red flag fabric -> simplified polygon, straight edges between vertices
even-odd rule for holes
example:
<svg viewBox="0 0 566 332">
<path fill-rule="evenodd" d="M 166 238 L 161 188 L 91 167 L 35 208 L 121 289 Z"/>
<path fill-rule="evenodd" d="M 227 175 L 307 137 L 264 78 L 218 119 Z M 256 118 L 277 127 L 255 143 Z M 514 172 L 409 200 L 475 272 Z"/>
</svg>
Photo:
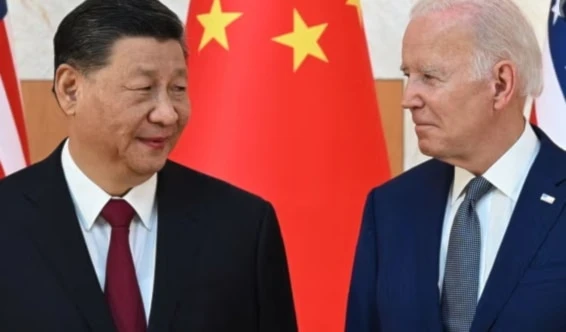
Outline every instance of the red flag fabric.
<svg viewBox="0 0 566 332">
<path fill-rule="evenodd" d="M 304 332 L 343 331 L 347 297 L 354 252 L 365 199 L 370 189 L 388 179 L 390 172 L 361 17 L 360 0 L 191 0 L 187 23 L 187 36 L 189 48 L 189 92 L 193 108 L 190 121 L 171 157 L 184 164 L 225 180 L 264 197 L 273 203 L 280 221 L 287 252 L 300 330 Z"/>
<path fill-rule="evenodd" d="M 7 5 L 6 0 L 0 0 L 0 178 L 12 173 L 24 167 L 28 164 L 27 138 L 25 130 L 21 97 L 19 89 L 19 82 L 17 78 L 10 46 L 6 25 L 5 18 L 7 14 Z"/>
</svg>

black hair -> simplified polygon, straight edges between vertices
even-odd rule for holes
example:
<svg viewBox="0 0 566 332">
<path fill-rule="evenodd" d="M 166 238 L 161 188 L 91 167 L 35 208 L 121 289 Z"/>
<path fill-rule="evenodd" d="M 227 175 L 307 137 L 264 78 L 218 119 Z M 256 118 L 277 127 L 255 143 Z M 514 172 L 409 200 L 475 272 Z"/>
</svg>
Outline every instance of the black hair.
<svg viewBox="0 0 566 332">
<path fill-rule="evenodd" d="M 62 64 L 66 63 L 84 72 L 98 69 L 106 65 L 113 46 L 116 41 L 124 37 L 152 37 L 160 41 L 171 40 L 177 40 L 180 44 L 186 57 L 186 49 L 183 24 L 177 15 L 158 0 L 86 0 L 68 14 L 61 22 L 54 37 L 54 71 Z"/>
</svg>

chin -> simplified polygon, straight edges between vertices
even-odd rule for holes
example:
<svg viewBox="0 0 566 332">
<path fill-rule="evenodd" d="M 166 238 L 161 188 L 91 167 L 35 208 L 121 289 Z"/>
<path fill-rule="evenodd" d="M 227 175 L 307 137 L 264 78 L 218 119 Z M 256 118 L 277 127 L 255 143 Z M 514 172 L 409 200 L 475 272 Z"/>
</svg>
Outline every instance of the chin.
<svg viewBox="0 0 566 332">
<path fill-rule="evenodd" d="M 130 169 L 132 169 L 135 173 L 139 175 L 150 176 L 158 172 L 165 166 L 167 159 L 163 159 L 159 160 L 153 160 L 141 161 L 131 164 Z"/>
<path fill-rule="evenodd" d="M 418 145 L 420 152 L 426 156 L 434 158 L 440 158 L 444 155 L 441 148 L 439 148 L 438 144 L 435 144 L 429 140 L 419 140 Z"/>
</svg>

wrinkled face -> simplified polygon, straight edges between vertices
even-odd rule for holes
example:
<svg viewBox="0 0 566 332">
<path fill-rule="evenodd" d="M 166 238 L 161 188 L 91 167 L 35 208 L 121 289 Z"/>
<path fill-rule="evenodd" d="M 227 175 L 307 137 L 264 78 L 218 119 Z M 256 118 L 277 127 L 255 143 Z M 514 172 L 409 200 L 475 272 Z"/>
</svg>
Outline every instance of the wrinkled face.
<svg viewBox="0 0 566 332">
<path fill-rule="evenodd" d="M 402 70 L 408 79 L 403 100 L 403 107 L 410 110 L 418 139 L 420 150 L 426 155 L 440 159 L 461 158 L 472 155 L 482 135 L 482 131 L 489 127 L 493 108 L 493 96 L 488 80 L 473 79 L 472 74 L 474 38 L 469 25 L 445 14 L 432 14 L 413 19 L 408 26 L 403 40 L 402 59 Z"/>
<path fill-rule="evenodd" d="M 106 66 L 101 69 L 88 73 L 81 82 L 76 105 L 76 113 L 71 119 L 71 140 L 79 140 L 81 149 L 85 148 L 94 151 L 100 160 L 116 166 L 124 171 L 139 175 L 150 175 L 158 171 L 163 167 L 170 152 L 174 146 L 187 122 L 189 114 L 189 103 L 186 91 L 187 85 L 186 63 L 183 51 L 179 43 L 175 40 L 161 41 L 151 38 L 129 37 L 118 40 L 114 45 Z"/>
</svg>

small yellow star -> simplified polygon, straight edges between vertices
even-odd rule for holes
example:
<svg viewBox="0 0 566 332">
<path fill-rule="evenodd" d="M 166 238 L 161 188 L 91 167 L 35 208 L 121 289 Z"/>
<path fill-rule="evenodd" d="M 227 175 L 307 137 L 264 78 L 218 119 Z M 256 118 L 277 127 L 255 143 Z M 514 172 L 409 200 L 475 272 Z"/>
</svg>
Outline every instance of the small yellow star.
<svg viewBox="0 0 566 332">
<path fill-rule="evenodd" d="M 220 0 L 213 0 L 210 12 L 209 13 L 197 15 L 197 19 L 205 29 L 199 46 L 199 51 L 203 49 L 210 41 L 215 40 L 223 47 L 227 50 L 229 49 L 226 33 L 226 28 L 243 14 L 240 12 L 222 12 L 221 4 Z"/>
<path fill-rule="evenodd" d="M 346 5 L 349 5 L 357 8 L 358 17 L 361 25 L 362 21 L 362 15 L 361 4 L 361 0 L 347 0 Z"/>
<path fill-rule="evenodd" d="M 324 52 L 318 43 L 318 41 L 328 24 L 325 23 L 310 27 L 308 27 L 298 11 L 294 8 L 293 17 L 293 31 L 273 38 L 274 41 L 293 48 L 294 60 L 294 72 L 298 69 L 304 61 L 308 55 L 310 55 L 323 61 L 328 63 L 328 60 Z"/>
</svg>

